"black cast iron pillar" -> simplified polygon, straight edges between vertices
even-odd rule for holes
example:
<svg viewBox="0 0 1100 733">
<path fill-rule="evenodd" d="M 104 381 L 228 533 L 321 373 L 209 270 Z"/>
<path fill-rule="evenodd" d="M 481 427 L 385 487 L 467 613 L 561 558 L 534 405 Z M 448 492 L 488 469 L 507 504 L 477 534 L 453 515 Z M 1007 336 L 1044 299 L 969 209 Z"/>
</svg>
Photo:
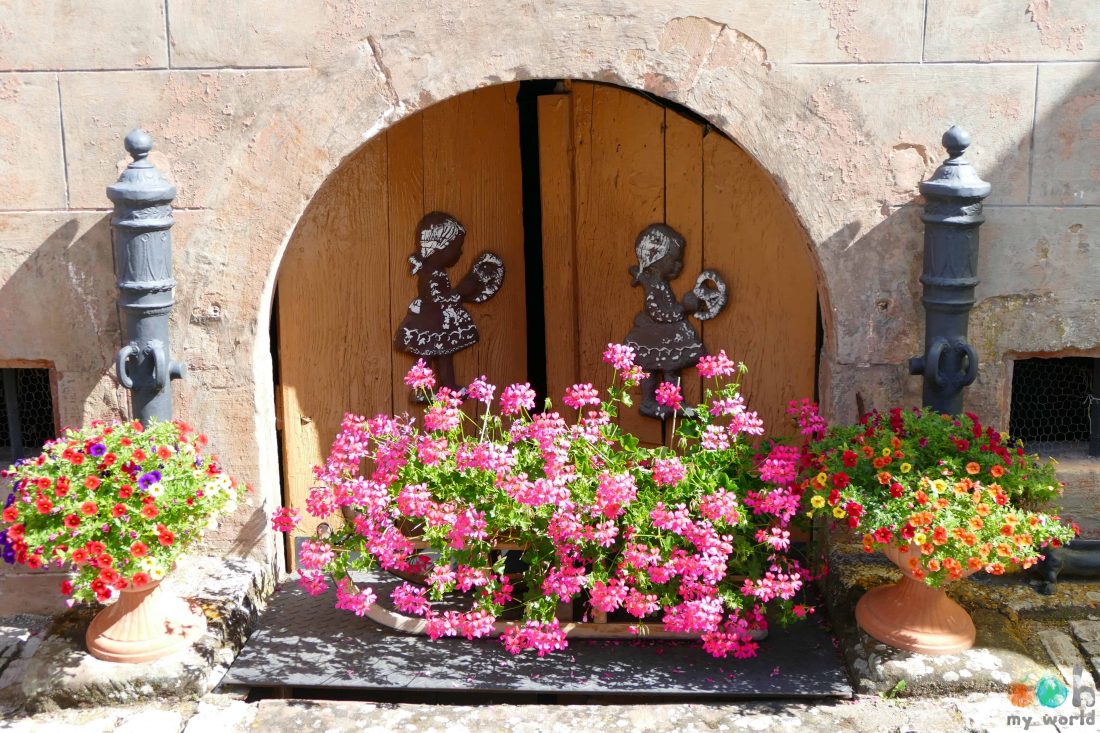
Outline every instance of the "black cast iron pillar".
<svg viewBox="0 0 1100 733">
<path fill-rule="evenodd" d="M 956 414 L 962 412 L 962 390 L 977 378 L 979 357 L 967 340 L 969 316 L 975 301 L 979 236 L 979 227 L 984 221 L 982 202 L 992 190 L 990 184 L 982 180 L 963 154 L 971 141 L 970 135 L 957 126 L 953 126 L 943 135 L 942 142 L 950 156 L 919 189 L 927 200 L 922 218 L 925 224 L 922 302 L 926 311 L 924 355 L 909 360 L 910 374 L 923 375 L 923 404 L 941 413 Z"/>
<path fill-rule="evenodd" d="M 107 187 L 107 196 L 115 204 L 112 225 L 120 305 L 126 316 L 127 343 L 117 353 L 116 366 L 120 384 L 130 390 L 134 415 L 146 426 L 152 418 L 162 422 L 172 419 L 172 400 L 170 380 L 183 377 L 184 365 L 170 360 L 168 324 L 170 311 L 174 305 L 172 267 L 171 228 L 174 223 L 171 205 L 177 191 L 147 158 L 152 146 L 151 136 L 141 130 L 133 130 L 126 136 L 125 147 L 133 159 L 115 184 Z"/>
</svg>

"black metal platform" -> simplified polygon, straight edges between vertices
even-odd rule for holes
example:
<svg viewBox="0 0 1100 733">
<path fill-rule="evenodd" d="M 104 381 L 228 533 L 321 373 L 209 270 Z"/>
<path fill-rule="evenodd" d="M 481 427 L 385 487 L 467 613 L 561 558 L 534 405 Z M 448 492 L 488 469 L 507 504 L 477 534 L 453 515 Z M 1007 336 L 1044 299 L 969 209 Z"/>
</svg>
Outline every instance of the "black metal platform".
<svg viewBox="0 0 1100 733">
<path fill-rule="evenodd" d="M 851 697 L 853 693 L 832 636 L 814 619 L 783 629 L 775 629 L 762 644 L 758 656 L 749 660 L 715 659 L 703 651 L 699 642 L 570 640 L 568 649 L 539 658 L 532 651 L 512 657 L 497 640 L 431 639 L 403 634 L 334 608 L 335 592 L 312 598 L 291 582 L 276 592 L 256 629 L 222 683 L 259 688 L 322 688 L 365 691 L 492 692 L 543 695 L 631 696 L 746 698 Z M 392 583 L 375 575 L 371 579 L 381 598 Z"/>
</svg>

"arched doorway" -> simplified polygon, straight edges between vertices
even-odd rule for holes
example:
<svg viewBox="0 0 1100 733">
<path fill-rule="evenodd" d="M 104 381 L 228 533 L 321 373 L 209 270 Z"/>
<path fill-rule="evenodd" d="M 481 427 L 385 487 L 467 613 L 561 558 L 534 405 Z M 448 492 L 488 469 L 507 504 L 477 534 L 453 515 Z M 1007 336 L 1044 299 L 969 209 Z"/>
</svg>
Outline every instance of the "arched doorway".
<svg viewBox="0 0 1100 733">
<path fill-rule="evenodd" d="M 807 237 L 791 209 L 766 172 L 734 142 L 691 115 L 645 95 L 609 85 L 577 82 L 539 86 L 538 98 L 524 111 L 516 97 L 532 90 L 515 83 L 479 89 L 432 106 L 381 133 L 347 159 L 316 194 L 293 233 L 280 269 L 276 294 L 276 384 L 286 504 L 302 507 L 312 481 L 311 466 L 323 460 L 345 412 L 369 415 L 415 409 L 401 378 L 415 358 L 393 349 L 394 334 L 417 292 L 408 264 L 419 218 L 431 210 L 447 211 L 464 224 L 468 232 L 463 257 L 452 270 L 460 277 L 479 253 L 489 249 L 501 256 L 508 274 L 497 296 L 471 309 L 481 335 L 479 344 L 458 354 L 455 366 L 460 383 L 484 374 L 500 386 L 538 374 L 536 387 L 557 398 L 569 383 L 601 380 L 600 354 L 608 342 L 623 340 L 643 302 L 640 290 L 632 288 L 628 268 L 635 263 L 634 238 L 650 223 L 667 223 L 686 238 L 684 268 L 672 287 L 681 296 L 704 267 L 720 271 L 730 285 L 730 304 L 720 315 L 699 325 L 698 332 L 710 351 L 721 349 L 750 366 L 744 392 L 776 436 L 787 432 L 783 410 L 788 399 L 815 393 L 818 297 Z M 633 413 L 623 416 L 624 427 L 653 443 L 662 440 L 661 423 Z M 686 384 L 689 395 L 698 393 L 698 384 Z"/>
</svg>

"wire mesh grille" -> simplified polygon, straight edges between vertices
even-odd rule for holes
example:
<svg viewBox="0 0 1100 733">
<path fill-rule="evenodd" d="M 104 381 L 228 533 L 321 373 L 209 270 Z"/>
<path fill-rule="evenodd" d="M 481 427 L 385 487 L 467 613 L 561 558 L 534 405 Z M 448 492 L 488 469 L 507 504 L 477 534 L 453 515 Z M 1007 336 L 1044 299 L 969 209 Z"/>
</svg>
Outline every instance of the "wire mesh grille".
<svg viewBox="0 0 1100 733">
<path fill-rule="evenodd" d="M 1013 368 L 1010 432 L 1012 436 L 1021 439 L 1028 445 L 1042 444 L 1046 447 L 1068 446 L 1090 441 L 1092 427 L 1090 421 L 1091 398 L 1094 393 L 1093 374 L 1094 359 L 1082 357 L 1040 358 L 1017 360 Z"/>
<path fill-rule="evenodd" d="M 7 463 L 40 451 L 44 443 L 56 436 L 54 410 L 49 369 L 25 368 L 0 369 L 0 462 Z M 8 408 L 14 404 L 14 411 Z"/>
</svg>

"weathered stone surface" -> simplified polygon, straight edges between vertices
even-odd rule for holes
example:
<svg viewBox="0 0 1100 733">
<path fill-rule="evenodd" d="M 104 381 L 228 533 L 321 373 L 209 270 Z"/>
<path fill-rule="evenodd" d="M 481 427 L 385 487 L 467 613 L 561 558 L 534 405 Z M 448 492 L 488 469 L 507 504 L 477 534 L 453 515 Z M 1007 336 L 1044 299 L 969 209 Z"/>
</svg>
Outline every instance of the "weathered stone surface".
<svg viewBox="0 0 1100 733">
<path fill-rule="evenodd" d="M 1063 300 L 1087 299 L 1100 277 L 1100 259 L 1096 256 L 1100 243 L 1100 208 L 1004 207 L 985 207 L 986 222 L 982 225 L 978 269 L 981 281 L 976 291 L 976 299 L 1033 293 L 1043 295 L 1053 295 Z"/>
<path fill-rule="evenodd" d="M 290 70 L 253 71 L 114 73 L 72 73 L 61 77 L 70 200 L 77 207 L 108 207 L 104 188 L 114 181 L 120 166 L 128 161 L 121 139 L 133 127 L 141 127 L 152 135 L 156 145 L 151 159 L 178 188 L 176 207 L 202 206 L 217 171 L 224 165 L 230 148 L 247 138 L 258 107 L 275 99 L 306 72 Z"/>
<path fill-rule="evenodd" d="M 28 660 L 21 684 L 26 708 L 33 712 L 54 710 L 65 707 L 96 705 L 121 705 L 148 699 L 184 699 L 205 694 L 218 683 L 249 634 L 273 587 L 271 571 L 251 561 L 189 556 L 181 559 L 165 584 L 172 590 L 198 603 L 207 616 L 208 632 L 191 648 L 156 661 L 140 664 L 114 664 L 93 658 L 84 649 L 83 635 L 98 607 L 78 607 L 57 619 L 34 656 Z"/>
<path fill-rule="evenodd" d="M 1100 458 L 1078 455 L 1058 456 L 1058 478 L 1066 484 L 1063 497 L 1060 502 L 1062 514 L 1080 525 L 1082 538 L 1100 538 Z"/>
<path fill-rule="evenodd" d="M 57 88 L 55 79 L 46 75 L 16 74 L 0 74 L 0 179 L 5 183 L 0 189 L 0 209 L 62 208 L 66 205 L 64 170 Z M 0 30 L 0 50 L 4 47 L 2 30 Z M 4 21 L 0 12 L 0 29 Z"/>
<path fill-rule="evenodd" d="M 1100 204 L 1100 64 L 1046 64 L 1039 67 L 1035 135 L 1034 166 L 1031 194 L 1033 202 L 1047 204 Z M 1100 13 L 1100 6 L 1093 7 Z"/>
<path fill-rule="evenodd" d="M 1088 0 L 1037 0 L 1017 3 L 980 0 L 929 0 L 927 6 L 927 23 L 925 53 L 925 61 L 1020 61 L 1083 60 L 1100 58 L 1100 6 Z"/>
<path fill-rule="evenodd" d="M 1038 632 L 1038 637 L 1049 657 L 1066 683 L 1072 684 L 1074 667 L 1084 667 L 1084 661 L 1081 656 L 1078 649 L 1070 635 L 1062 631 L 1053 629 L 1044 629 Z"/>
<path fill-rule="evenodd" d="M 1062 292 L 1026 293 L 987 297 L 978 302 L 972 312 L 970 331 L 971 342 L 983 359 L 1012 354 L 1049 354 L 1090 352 L 1100 340 L 1100 320 L 1092 317 L 1100 306 L 1100 295 L 1094 288 L 1071 300 L 1062 300 Z"/>
<path fill-rule="evenodd" d="M 858 419 L 857 404 L 857 392 L 862 398 L 865 409 L 888 409 L 898 406 L 912 406 L 921 404 L 921 378 L 909 375 L 906 367 L 899 365 L 862 364 L 858 365 L 827 362 L 823 359 L 821 365 L 821 383 L 826 386 L 821 395 L 821 405 L 830 422 L 853 422 Z"/>
<path fill-rule="evenodd" d="M 65 610 L 64 597 L 60 592 L 60 583 L 67 575 L 60 572 L 27 571 L 21 566 L 13 566 L 1 565 L 0 570 L 0 617 L 21 614 L 30 614 L 48 616 L 60 613 Z"/>
<path fill-rule="evenodd" d="M 338 48 L 361 40 L 367 34 L 369 10 L 364 3 L 345 0 L 320 4 L 300 2 L 296 0 L 248 0 L 227 5 L 217 0 L 169 0 L 168 5 L 171 27 L 172 60 L 174 65 L 190 67 L 259 66 L 286 66 L 309 65 L 324 61 Z"/>
<path fill-rule="evenodd" d="M 716 1 L 701 3 L 708 12 L 692 8 L 692 14 L 709 16 L 750 36 L 766 48 L 769 59 L 779 63 L 810 62 L 855 62 L 916 61 L 920 59 L 923 28 L 923 6 L 910 0 L 891 0 L 876 4 L 846 0 L 828 0 L 810 3 L 799 0 L 781 0 L 776 2 L 739 4 Z"/>
<path fill-rule="evenodd" d="M 214 731 L 229 733 L 250 730 L 256 715 L 257 707 L 242 700 L 231 700 L 222 705 L 204 701 L 200 702 L 194 715 L 187 722 L 184 733 L 207 733 Z"/>
<path fill-rule="evenodd" d="M 973 142 L 966 155 L 984 179 L 993 182 L 993 190 L 986 203 L 1027 203 L 1030 138 L 1035 97 L 1035 67 L 1025 65 L 968 66 L 960 65 L 934 65 L 832 66 L 798 67 L 798 81 L 811 90 L 805 101 L 837 136 L 827 161 L 837 175 L 846 180 L 850 192 L 883 205 L 904 204 L 917 196 L 917 183 L 931 174 L 947 156 L 941 145 L 942 133 L 954 123 L 970 132 Z M 975 100 L 974 89 L 986 90 L 980 100 Z"/>
<path fill-rule="evenodd" d="M 148 733 L 152 731 L 159 733 L 178 733 L 181 729 L 183 722 L 183 718 L 180 713 L 172 710 L 146 710 L 124 717 L 114 730 L 118 733 Z"/>
<path fill-rule="evenodd" d="M 998 578 L 974 578 L 948 585 L 948 593 L 970 613 L 979 632 L 974 648 L 958 654 L 933 656 L 903 652 L 879 643 L 855 626 L 854 609 L 860 596 L 871 588 L 896 581 L 901 576 L 894 566 L 878 554 L 868 555 L 853 545 L 839 543 L 829 554 L 830 575 L 827 584 L 827 601 L 831 622 L 859 691 L 863 694 L 890 692 L 903 679 L 907 695 L 919 696 L 956 695 L 979 691 L 1007 690 L 1008 685 L 1034 675 L 1033 679 L 1057 672 L 1037 639 L 1040 631 L 1064 628 L 1064 616 L 1057 615 L 1059 608 L 1080 618 L 1089 610 L 1076 605 L 1067 589 L 1059 587 L 1060 596 L 1043 597 L 1023 582 L 1025 576 L 1002 576 Z M 1036 606 L 1044 606 L 1053 615 L 1025 620 L 1010 610 L 1013 600 L 1024 595 L 1035 600 Z"/>
<path fill-rule="evenodd" d="M 259 702 L 255 728 L 261 730 L 293 730 L 307 727 L 334 732 L 368 731 L 372 733 L 459 733 L 506 730 L 512 733 L 567 733 L 578 730 L 632 731 L 638 733 L 655 733 L 674 730 L 686 733 L 703 733 L 743 731 L 801 731 L 805 733 L 831 733 L 835 731 L 963 731 L 960 709 L 970 701 L 895 701 L 869 697 L 852 704 L 816 704 L 777 702 L 731 703 L 724 704 L 598 705 L 536 705 L 440 706 L 405 704 L 395 705 L 353 702 L 324 702 L 269 700 Z M 983 713 L 970 730 L 982 730 L 995 718 Z"/>
<path fill-rule="evenodd" d="M 163 0 L 99 0 L 92 6 L 68 2 L 20 2 L 16 0 L 0 0 L 0 70 L 153 68 L 167 65 L 164 6 Z"/>
<path fill-rule="evenodd" d="M 119 343 L 118 314 L 114 304 L 116 289 L 108 214 L 103 213 L 0 213 L 0 320 L 5 324 L 4 337 L 0 344 L 0 359 L 51 359 L 60 371 L 105 369 Z M 67 396 L 67 401 L 83 400 L 87 394 Z M 39 301 L 48 292 L 48 301 Z"/>
</svg>

